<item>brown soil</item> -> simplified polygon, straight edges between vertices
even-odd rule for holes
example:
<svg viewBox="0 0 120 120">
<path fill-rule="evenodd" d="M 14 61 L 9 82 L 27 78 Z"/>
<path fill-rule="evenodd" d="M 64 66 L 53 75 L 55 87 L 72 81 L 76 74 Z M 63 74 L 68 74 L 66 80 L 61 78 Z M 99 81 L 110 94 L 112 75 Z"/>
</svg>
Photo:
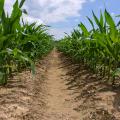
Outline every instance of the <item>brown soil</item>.
<svg viewBox="0 0 120 120">
<path fill-rule="evenodd" d="M 89 72 L 85 66 L 77 64 L 72 63 L 70 59 L 66 57 L 54 49 L 49 55 L 42 60 L 36 64 L 36 73 L 34 77 L 30 74 L 32 73 L 28 70 L 24 71 L 15 76 L 12 80 L 10 78 L 8 85 L 5 87 L 0 87 L 0 120 L 120 120 L 120 90 L 116 89 L 113 90 L 112 88 L 99 80 L 97 80 L 95 75 Z"/>
</svg>

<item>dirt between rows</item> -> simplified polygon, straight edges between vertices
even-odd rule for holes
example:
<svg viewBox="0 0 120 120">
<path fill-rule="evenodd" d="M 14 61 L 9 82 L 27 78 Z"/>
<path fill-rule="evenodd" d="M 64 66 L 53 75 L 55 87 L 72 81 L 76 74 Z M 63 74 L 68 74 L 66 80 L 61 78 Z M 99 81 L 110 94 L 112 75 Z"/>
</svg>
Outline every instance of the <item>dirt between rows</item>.
<svg viewBox="0 0 120 120">
<path fill-rule="evenodd" d="M 13 78 L 9 80 L 8 84 L 4 87 L 0 87 L 0 120 L 120 120 L 120 88 L 112 89 L 112 87 L 104 83 L 100 80 L 96 79 L 96 76 L 89 71 L 84 65 L 79 64 L 75 64 L 69 59 L 71 58 L 66 57 L 61 53 L 54 49 L 49 55 L 43 58 L 43 59 L 36 63 L 36 73 L 34 77 L 29 70 L 24 70 L 23 72 L 16 74 Z"/>
</svg>

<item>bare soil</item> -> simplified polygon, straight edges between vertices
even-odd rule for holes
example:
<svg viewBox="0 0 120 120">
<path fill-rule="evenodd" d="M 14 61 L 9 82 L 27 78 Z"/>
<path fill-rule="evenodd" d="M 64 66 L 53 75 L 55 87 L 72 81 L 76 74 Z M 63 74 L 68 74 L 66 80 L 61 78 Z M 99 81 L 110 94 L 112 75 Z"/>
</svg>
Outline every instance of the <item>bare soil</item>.
<svg viewBox="0 0 120 120">
<path fill-rule="evenodd" d="M 4 87 L 0 87 L 0 120 L 120 120 L 120 89 L 118 88 L 114 89 L 100 80 L 96 79 L 96 76 L 92 73 L 84 66 L 80 64 L 75 64 L 69 59 L 71 58 L 66 57 L 61 53 L 54 49 L 48 56 L 36 63 L 36 73 L 34 77 L 29 70 L 24 71 L 14 76 L 14 78 L 10 79 L 8 84 Z"/>
</svg>

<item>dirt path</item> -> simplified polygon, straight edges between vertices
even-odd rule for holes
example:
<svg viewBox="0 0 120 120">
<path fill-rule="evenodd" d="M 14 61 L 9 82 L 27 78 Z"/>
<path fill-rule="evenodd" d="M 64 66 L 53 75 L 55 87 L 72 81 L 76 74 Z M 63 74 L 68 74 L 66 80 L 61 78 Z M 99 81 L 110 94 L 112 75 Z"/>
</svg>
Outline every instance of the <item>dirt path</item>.
<svg viewBox="0 0 120 120">
<path fill-rule="evenodd" d="M 48 77 L 47 84 L 48 93 L 47 100 L 47 106 L 46 115 L 45 113 L 46 120 L 80 120 L 80 113 L 78 113 L 74 110 L 75 106 L 74 102 L 73 102 L 71 93 L 72 91 L 67 90 L 67 87 L 65 81 L 66 81 L 64 76 L 64 78 L 61 76 L 65 75 L 66 72 L 64 68 L 60 68 L 61 64 L 61 59 L 59 57 L 59 53 L 54 50 L 51 54 L 50 60 L 50 64 L 49 68 L 47 72 L 47 79 Z"/>
<path fill-rule="evenodd" d="M 56 50 L 53 50 L 49 55 L 42 60 L 36 64 L 36 74 L 34 78 L 34 80 L 29 70 L 24 71 L 16 75 L 15 76 L 15 77 L 11 79 L 6 87 L 0 87 L 0 120 L 80 120 L 80 114 L 73 110 L 75 106 L 73 102 L 72 96 L 71 93 L 73 91 L 68 91 L 65 82 L 66 77 L 61 77 L 66 73 L 65 69 L 61 68 L 62 62 L 60 59 L 59 54 Z"/>
</svg>

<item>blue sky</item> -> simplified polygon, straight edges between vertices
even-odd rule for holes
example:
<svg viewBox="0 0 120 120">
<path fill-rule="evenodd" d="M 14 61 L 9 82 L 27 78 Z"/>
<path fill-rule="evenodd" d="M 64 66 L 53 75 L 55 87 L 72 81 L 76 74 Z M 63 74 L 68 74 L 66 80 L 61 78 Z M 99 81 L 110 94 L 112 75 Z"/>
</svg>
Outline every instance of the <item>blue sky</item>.
<svg viewBox="0 0 120 120">
<path fill-rule="evenodd" d="M 59 39 L 63 37 L 64 36 L 64 32 L 67 32 L 68 34 L 81 22 L 83 22 L 90 30 L 90 25 L 87 19 L 86 20 L 86 16 L 90 16 L 88 17 L 92 18 L 92 10 L 94 11 L 97 16 L 99 16 L 100 10 L 100 8 L 103 12 L 106 7 L 108 11 L 109 11 L 116 21 L 119 19 L 114 16 L 120 14 L 120 0 L 26 0 L 24 7 L 28 12 L 28 16 L 25 15 L 23 16 L 26 21 L 31 22 L 37 21 L 39 25 L 40 24 L 43 23 L 51 26 L 50 31 L 51 34 L 55 35 L 56 38 Z M 5 6 L 7 10 L 8 11 L 10 12 L 11 11 L 11 7 L 15 0 L 6 0 L 6 4 Z"/>
<path fill-rule="evenodd" d="M 92 16 L 92 10 L 94 11 L 97 16 L 99 16 L 100 12 L 100 10 L 104 11 L 105 8 L 109 11 L 115 20 L 118 21 L 118 18 L 114 17 L 119 14 L 120 14 L 120 0 L 96 0 L 92 2 L 87 2 L 84 4 L 83 4 L 82 8 L 79 12 L 80 16 L 78 16 L 80 17 L 72 16 L 67 19 L 69 21 L 64 22 L 60 22 L 56 24 L 57 23 L 53 24 L 52 23 L 52 27 L 54 27 L 56 29 L 60 29 L 62 31 L 62 30 L 66 30 L 66 32 L 70 33 L 73 28 L 77 27 L 77 25 L 81 22 L 82 22 L 90 29 L 91 27 L 87 19 L 86 20 L 86 16 L 88 16 L 92 19 L 93 19 Z M 62 33 L 58 35 L 57 34 L 58 38 L 62 36 L 63 36 L 63 32 L 61 32 Z"/>
</svg>

